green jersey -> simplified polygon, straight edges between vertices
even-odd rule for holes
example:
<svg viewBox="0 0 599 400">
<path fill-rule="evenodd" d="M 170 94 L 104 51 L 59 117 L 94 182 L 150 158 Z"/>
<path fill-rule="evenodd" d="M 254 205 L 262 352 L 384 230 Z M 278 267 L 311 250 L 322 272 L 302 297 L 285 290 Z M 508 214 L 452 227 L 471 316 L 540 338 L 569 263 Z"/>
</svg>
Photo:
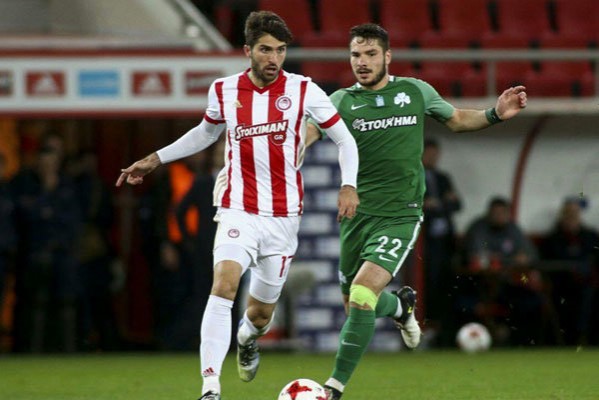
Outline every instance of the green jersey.
<svg viewBox="0 0 599 400">
<path fill-rule="evenodd" d="M 357 84 L 349 88 L 339 90 L 331 95 L 331 99 L 356 141 L 359 153 L 358 192 L 360 203 L 358 211 L 364 214 L 382 216 L 421 216 L 425 186 L 424 169 L 421 160 L 423 149 L 424 123 L 426 114 L 443 123 L 453 115 L 454 107 L 445 101 L 432 86 L 418 79 L 391 76 L 388 84 L 380 90 L 366 90 Z"/>
</svg>

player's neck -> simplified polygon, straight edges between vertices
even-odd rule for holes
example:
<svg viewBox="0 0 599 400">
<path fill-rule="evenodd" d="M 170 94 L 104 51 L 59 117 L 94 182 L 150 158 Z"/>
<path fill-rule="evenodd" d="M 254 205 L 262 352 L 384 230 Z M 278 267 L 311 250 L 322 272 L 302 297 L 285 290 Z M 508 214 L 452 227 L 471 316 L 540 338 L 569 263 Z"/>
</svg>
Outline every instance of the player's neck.
<svg viewBox="0 0 599 400">
<path fill-rule="evenodd" d="M 272 84 L 276 82 L 279 76 L 278 74 L 272 81 L 267 82 L 259 78 L 254 74 L 252 70 L 248 71 L 248 76 L 251 82 L 257 87 L 261 89 Z"/>
<path fill-rule="evenodd" d="M 390 78 L 389 74 L 386 74 L 379 82 L 374 85 L 370 86 L 366 86 L 362 85 L 362 88 L 366 90 L 373 91 L 379 90 L 383 88 L 389 83 L 390 79 Z"/>
</svg>

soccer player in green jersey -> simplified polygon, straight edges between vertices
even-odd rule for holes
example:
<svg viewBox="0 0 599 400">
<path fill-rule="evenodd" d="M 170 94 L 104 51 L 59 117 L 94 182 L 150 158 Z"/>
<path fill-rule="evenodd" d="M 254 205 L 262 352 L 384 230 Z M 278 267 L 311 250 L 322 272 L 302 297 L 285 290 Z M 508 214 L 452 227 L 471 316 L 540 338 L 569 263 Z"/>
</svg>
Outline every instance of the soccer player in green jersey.
<svg viewBox="0 0 599 400">
<path fill-rule="evenodd" d="M 423 218 L 422 206 L 425 187 L 424 167 L 421 163 L 425 114 L 431 116 L 455 132 L 478 130 L 511 118 L 518 114 L 528 104 L 524 86 L 510 87 L 498 97 L 495 107 L 484 110 L 459 109 L 446 102 L 431 85 L 418 79 L 392 76 L 388 73 L 391 55 L 387 31 L 375 24 L 369 23 L 353 27 L 350 32 L 350 61 L 357 83 L 352 87 L 336 91 L 330 97 L 356 141 L 359 153 L 358 192 L 360 201 L 355 218 L 341 221 L 340 284 L 348 317 L 341 331 L 333 373 L 324 385 L 329 400 L 340 399 L 345 387 L 374 333 L 375 318 L 388 316 L 395 320 L 407 347 L 414 348 L 420 343 L 421 331 L 414 315 L 416 292 L 407 285 L 394 293 L 383 290 L 398 272 L 416 241 Z M 315 125 L 308 124 L 308 143 L 318 140 L 321 134 Z"/>
</svg>

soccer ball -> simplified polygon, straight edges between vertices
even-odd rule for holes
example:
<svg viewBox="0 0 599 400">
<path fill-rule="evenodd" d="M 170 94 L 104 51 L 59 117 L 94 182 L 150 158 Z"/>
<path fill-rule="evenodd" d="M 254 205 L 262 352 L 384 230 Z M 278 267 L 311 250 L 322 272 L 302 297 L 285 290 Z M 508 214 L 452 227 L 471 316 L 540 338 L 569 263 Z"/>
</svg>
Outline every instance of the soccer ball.
<svg viewBox="0 0 599 400">
<path fill-rule="evenodd" d="M 285 386 L 281 391 L 278 397 L 278 400 L 326 400 L 326 395 L 322 386 L 313 380 L 300 378 L 292 381 Z"/>
<path fill-rule="evenodd" d="M 492 343 L 492 338 L 487 328 L 480 323 L 470 322 L 461 327 L 456 336 L 456 341 L 460 349 L 468 353 L 473 353 L 485 351 L 489 349 Z"/>
</svg>

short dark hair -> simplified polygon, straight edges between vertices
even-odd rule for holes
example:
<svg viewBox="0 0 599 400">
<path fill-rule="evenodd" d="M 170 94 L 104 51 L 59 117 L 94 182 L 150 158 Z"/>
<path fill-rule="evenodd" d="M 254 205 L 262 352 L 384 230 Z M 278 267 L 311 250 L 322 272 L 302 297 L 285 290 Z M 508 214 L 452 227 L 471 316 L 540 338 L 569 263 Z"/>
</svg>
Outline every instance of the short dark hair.
<svg viewBox="0 0 599 400">
<path fill-rule="evenodd" d="M 374 23 L 367 23 L 355 26 L 350 29 L 350 36 L 349 41 L 351 42 L 354 38 L 359 37 L 366 39 L 376 39 L 385 52 L 386 51 L 389 50 L 390 46 L 389 36 L 387 31 L 379 25 Z"/>
<path fill-rule="evenodd" d="M 512 207 L 510 202 L 507 198 L 500 196 L 495 196 L 490 199 L 489 203 L 488 208 L 489 209 L 497 207 L 504 207 L 508 208 Z"/>
<path fill-rule="evenodd" d="M 285 22 L 279 15 L 269 11 L 255 11 L 250 13 L 246 20 L 244 32 L 246 45 L 253 47 L 258 40 L 264 35 L 269 34 L 278 40 L 288 44 L 292 42 L 293 38 L 292 34 Z"/>
</svg>

